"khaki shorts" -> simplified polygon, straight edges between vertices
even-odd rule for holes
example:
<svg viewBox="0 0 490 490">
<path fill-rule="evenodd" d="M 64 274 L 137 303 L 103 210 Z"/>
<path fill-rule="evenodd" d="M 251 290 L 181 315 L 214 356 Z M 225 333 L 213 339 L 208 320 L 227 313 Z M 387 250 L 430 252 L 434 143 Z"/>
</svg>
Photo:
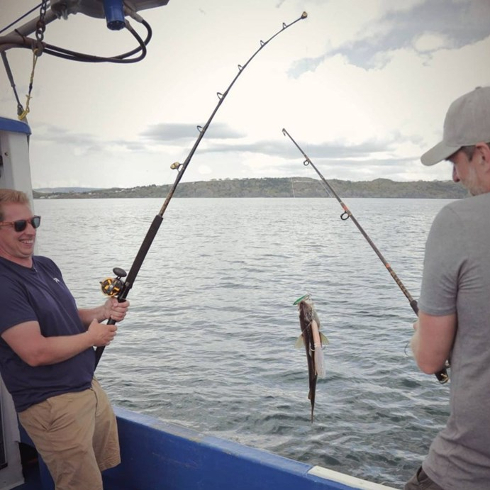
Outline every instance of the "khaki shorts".
<svg viewBox="0 0 490 490">
<path fill-rule="evenodd" d="M 119 444 L 116 419 L 108 398 L 95 378 L 90 389 L 81 392 L 69 393 L 49 398 L 43 402 L 32 406 L 19 414 L 19 420 L 31 438 L 51 473 L 57 490 L 103 490 L 101 471 L 118 465 L 120 461 Z"/>
</svg>

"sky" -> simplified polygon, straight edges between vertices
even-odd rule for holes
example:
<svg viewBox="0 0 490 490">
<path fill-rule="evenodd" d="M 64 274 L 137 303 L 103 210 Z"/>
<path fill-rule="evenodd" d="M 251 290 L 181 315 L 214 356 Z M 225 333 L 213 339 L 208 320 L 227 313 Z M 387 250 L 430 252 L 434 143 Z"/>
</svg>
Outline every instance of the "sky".
<svg viewBox="0 0 490 490">
<path fill-rule="evenodd" d="M 31 128 L 30 151 L 33 187 L 128 187 L 169 184 L 178 176 L 170 164 L 185 161 L 198 136 L 197 125 L 204 126 L 218 102 L 217 92 L 223 93 L 244 64 L 265 41 L 306 12 L 309 16 L 282 32 L 258 53 L 240 76 L 219 109 L 186 170 L 182 182 L 232 178 L 317 177 L 312 168 L 303 166 L 303 157 L 281 130 L 285 127 L 327 179 L 362 181 L 386 178 L 397 181 L 450 180 L 452 167 L 446 162 L 427 168 L 420 163 L 420 155 L 441 140 L 445 111 L 453 100 L 478 86 L 490 85 L 490 4 L 489 0 L 169 0 L 168 5 L 138 11 L 153 30 L 146 59 L 134 64 L 79 63 L 43 54 L 36 63 L 28 121 Z M 78 13 L 48 24 L 43 39 L 52 45 L 98 56 L 120 55 L 138 46 L 129 31 L 108 31 L 104 20 Z M 10 49 L 6 52 L 23 105 L 32 69 L 32 52 L 26 49 Z M 0 30 L 37 5 L 40 0 L 0 0 Z M 0 64 L 0 116 L 16 118 L 17 105 L 5 71 Z M 147 32 L 142 24 L 130 19 L 132 27 L 144 38 Z M 5 35 L 31 18 L 33 14 L 0 35 Z"/>
</svg>

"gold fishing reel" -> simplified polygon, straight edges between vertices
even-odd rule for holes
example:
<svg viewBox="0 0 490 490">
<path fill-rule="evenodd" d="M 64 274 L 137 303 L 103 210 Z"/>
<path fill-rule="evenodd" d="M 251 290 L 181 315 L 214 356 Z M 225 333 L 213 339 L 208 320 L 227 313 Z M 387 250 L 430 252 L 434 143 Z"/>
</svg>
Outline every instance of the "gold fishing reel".
<svg viewBox="0 0 490 490">
<path fill-rule="evenodd" d="M 115 278 L 107 278 L 100 282 L 102 292 L 106 295 L 113 297 L 118 295 L 121 291 L 124 285 L 124 281 L 120 280 L 128 274 L 122 269 L 117 267 L 112 270 L 116 276 Z"/>
</svg>

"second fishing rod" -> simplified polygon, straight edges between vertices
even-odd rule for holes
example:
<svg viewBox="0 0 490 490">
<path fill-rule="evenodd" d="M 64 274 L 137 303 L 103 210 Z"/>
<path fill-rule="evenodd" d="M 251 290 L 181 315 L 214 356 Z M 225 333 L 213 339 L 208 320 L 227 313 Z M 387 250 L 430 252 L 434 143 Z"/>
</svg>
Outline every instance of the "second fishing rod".
<svg viewBox="0 0 490 490">
<path fill-rule="evenodd" d="M 336 198 L 344 211 L 341 216 L 342 221 L 343 220 L 351 219 L 384 265 L 388 271 L 408 300 L 411 307 L 415 314 L 418 315 L 418 305 L 416 300 L 411 295 L 397 275 L 371 239 L 359 223 L 347 206 L 313 163 L 308 156 L 288 132 L 284 127 L 282 133 L 289 138 L 302 154 L 305 159 L 303 162 L 305 166 L 309 165 L 313 168 L 332 195 Z M 449 379 L 449 377 L 446 369 L 445 368 L 439 372 L 435 373 L 437 380 L 442 384 L 446 383 Z"/>
</svg>

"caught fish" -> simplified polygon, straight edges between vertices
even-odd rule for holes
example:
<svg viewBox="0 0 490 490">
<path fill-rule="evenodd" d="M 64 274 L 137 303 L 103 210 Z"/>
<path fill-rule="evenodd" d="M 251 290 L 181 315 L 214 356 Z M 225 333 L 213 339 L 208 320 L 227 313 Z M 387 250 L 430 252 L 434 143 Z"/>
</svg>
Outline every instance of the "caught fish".
<svg viewBox="0 0 490 490">
<path fill-rule="evenodd" d="M 310 295 L 306 294 L 293 303 L 298 306 L 301 334 L 296 343 L 296 347 L 300 347 L 304 344 L 306 352 L 308 368 L 309 382 L 309 392 L 308 397 L 311 403 L 311 422 L 313 422 L 313 418 L 317 378 L 321 378 L 325 377 L 324 357 L 322 346 L 328 344 L 328 338 L 320 331 L 321 325 L 312 301 Z"/>
</svg>

